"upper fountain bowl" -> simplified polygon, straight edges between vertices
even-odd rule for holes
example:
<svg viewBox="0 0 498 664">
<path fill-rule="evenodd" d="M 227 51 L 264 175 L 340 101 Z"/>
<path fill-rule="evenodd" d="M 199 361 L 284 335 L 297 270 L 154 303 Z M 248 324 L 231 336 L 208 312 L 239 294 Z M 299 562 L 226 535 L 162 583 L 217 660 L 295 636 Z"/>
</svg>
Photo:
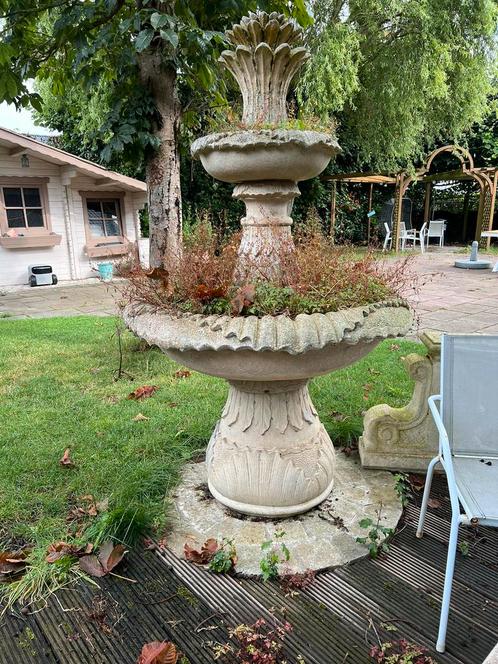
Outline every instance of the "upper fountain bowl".
<svg viewBox="0 0 498 664">
<path fill-rule="evenodd" d="M 322 132 L 278 129 L 250 130 L 233 133 L 217 133 L 204 136 L 194 141 L 191 148 L 192 156 L 200 159 L 205 170 L 213 177 L 224 182 L 235 183 L 268 180 L 283 180 L 297 182 L 313 178 L 323 171 L 332 157 L 341 150 L 334 136 Z"/>
</svg>

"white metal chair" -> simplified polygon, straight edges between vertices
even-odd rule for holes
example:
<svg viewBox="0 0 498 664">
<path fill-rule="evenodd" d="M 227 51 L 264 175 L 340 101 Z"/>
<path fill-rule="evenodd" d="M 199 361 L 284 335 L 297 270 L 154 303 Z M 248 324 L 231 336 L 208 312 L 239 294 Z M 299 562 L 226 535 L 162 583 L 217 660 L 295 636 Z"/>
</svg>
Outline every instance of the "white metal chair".
<svg viewBox="0 0 498 664">
<path fill-rule="evenodd" d="M 438 238 L 440 247 L 444 247 L 444 237 L 446 226 L 446 220 L 442 219 L 435 220 L 430 220 L 426 235 L 426 241 L 427 247 L 429 246 L 430 238 Z"/>
<path fill-rule="evenodd" d="M 422 253 L 424 253 L 425 238 L 426 232 L 426 224 L 424 223 L 419 232 L 415 229 L 407 229 L 405 223 L 401 221 L 400 226 L 400 230 L 401 248 L 403 252 L 406 247 L 406 242 L 412 242 L 414 249 L 418 241 Z"/>
<path fill-rule="evenodd" d="M 459 524 L 468 524 L 498 527 L 498 335 L 444 335 L 442 339 L 440 395 L 429 397 L 429 406 L 439 432 L 439 453 L 429 464 L 416 537 L 422 537 L 432 479 L 435 466 L 440 463 L 446 473 L 452 512 L 452 516 L 439 629 L 436 648 L 438 652 L 444 652 L 457 545 Z"/>
<path fill-rule="evenodd" d="M 392 233 L 390 228 L 387 222 L 384 222 L 385 233 L 386 233 L 383 245 L 383 250 L 385 252 L 389 246 L 390 250 L 392 247 Z"/>
</svg>

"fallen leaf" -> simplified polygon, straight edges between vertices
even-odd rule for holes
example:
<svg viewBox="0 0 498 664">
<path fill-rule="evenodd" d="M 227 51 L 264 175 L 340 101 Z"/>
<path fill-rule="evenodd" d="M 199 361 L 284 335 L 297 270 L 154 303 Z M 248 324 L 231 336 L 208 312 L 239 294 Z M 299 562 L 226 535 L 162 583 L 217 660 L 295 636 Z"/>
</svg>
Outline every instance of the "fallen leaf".
<svg viewBox="0 0 498 664">
<path fill-rule="evenodd" d="M 85 547 L 72 544 L 62 541 L 50 544 L 47 550 L 46 562 L 53 563 L 66 556 L 80 557 L 91 552 L 93 545 L 89 544 Z"/>
<path fill-rule="evenodd" d="M 177 370 L 174 374 L 174 378 L 180 379 L 187 378 L 191 376 L 191 372 L 188 370 Z"/>
<path fill-rule="evenodd" d="M 226 292 L 224 288 L 220 287 L 214 288 L 209 287 L 204 284 L 199 284 L 196 289 L 194 297 L 202 302 L 208 302 L 214 299 L 226 297 Z"/>
<path fill-rule="evenodd" d="M 441 502 L 440 500 L 433 498 L 429 498 L 428 502 L 428 506 L 431 508 L 435 509 L 440 508 L 442 503 Z"/>
<path fill-rule="evenodd" d="M 178 405 L 178 403 L 174 402 L 168 402 L 167 405 L 168 407 L 173 408 L 177 407 Z"/>
<path fill-rule="evenodd" d="M 59 461 L 60 466 L 71 467 L 75 467 L 75 463 L 73 461 L 70 457 L 70 448 L 67 448 L 64 452 L 64 453 L 62 457 Z"/>
<path fill-rule="evenodd" d="M 144 645 L 138 660 L 136 664 L 175 664 L 178 660 L 179 654 L 175 646 L 172 642 L 162 642 L 154 641 Z"/>
<path fill-rule="evenodd" d="M 87 514 L 90 516 L 94 517 L 98 515 L 98 512 L 97 507 L 95 503 L 92 503 L 87 510 Z"/>
<path fill-rule="evenodd" d="M 22 551 L 15 552 L 9 551 L 0 552 L 0 582 L 4 582 L 13 580 L 26 571 L 27 562 L 26 561 L 26 552 Z"/>
<path fill-rule="evenodd" d="M 367 383 L 363 385 L 364 394 L 363 395 L 363 399 L 366 401 L 368 401 L 370 392 L 372 388 L 372 384 L 371 383 Z"/>
<path fill-rule="evenodd" d="M 412 490 L 416 491 L 420 491 L 424 488 L 425 484 L 425 479 L 423 476 L 414 474 L 409 474 L 408 479 Z"/>
<path fill-rule="evenodd" d="M 150 418 L 146 416 L 145 416 L 141 413 L 139 413 L 134 417 L 131 419 L 136 422 L 142 421 L 146 421 L 151 419 Z"/>
<path fill-rule="evenodd" d="M 99 577 L 107 576 L 122 560 L 126 552 L 126 548 L 122 544 L 115 545 L 109 539 L 101 548 L 97 556 L 93 555 L 85 555 L 79 559 L 79 565 L 81 569 L 92 576 Z"/>
<path fill-rule="evenodd" d="M 347 415 L 344 414 L 337 411 L 333 411 L 331 414 L 332 419 L 334 419 L 336 421 L 341 422 L 349 419 Z"/>
<path fill-rule="evenodd" d="M 400 345 L 395 343 L 392 343 L 390 347 L 390 351 L 396 351 L 400 349 Z"/>
<path fill-rule="evenodd" d="M 249 306 L 254 302 L 256 291 L 254 284 L 246 284 L 237 290 L 235 295 L 231 301 L 232 314 L 237 315 L 241 314 L 244 309 Z"/>
<path fill-rule="evenodd" d="M 112 541 L 110 540 L 101 547 L 98 556 L 98 558 L 104 568 L 109 572 L 121 562 L 126 552 L 126 548 L 123 544 L 114 545 Z"/>
<path fill-rule="evenodd" d="M 98 558 L 94 555 L 85 555 L 79 559 L 79 565 L 80 569 L 91 576 L 98 577 L 102 577 L 107 575 L 108 573 L 102 566 Z"/>
<path fill-rule="evenodd" d="M 137 388 L 128 395 L 127 399 L 138 400 L 142 400 L 142 399 L 151 397 L 159 388 L 158 386 L 150 385 L 145 385 Z"/>
<path fill-rule="evenodd" d="M 184 546 L 184 555 L 187 560 L 194 563 L 203 565 L 209 563 L 216 553 L 219 547 L 216 539 L 210 538 L 201 547 L 200 551 L 193 548 L 186 542 Z"/>
</svg>

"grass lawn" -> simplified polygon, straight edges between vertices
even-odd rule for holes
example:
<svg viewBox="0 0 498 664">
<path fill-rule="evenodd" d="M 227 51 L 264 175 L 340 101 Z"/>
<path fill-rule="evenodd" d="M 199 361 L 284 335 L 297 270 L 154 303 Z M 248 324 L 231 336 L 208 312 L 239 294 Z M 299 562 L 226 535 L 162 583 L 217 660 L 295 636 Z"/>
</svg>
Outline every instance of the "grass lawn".
<svg viewBox="0 0 498 664">
<path fill-rule="evenodd" d="M 126 378 L 114 380 L 119 358 L 114 318 L 80 317 L 33 320 L 0 320 L 0 551 L 26 543 L 33 544 L 34 567 L 43 568 L 46 548 L 51 542 L 77 538 L 79 542 L 100 541 L 110 535 L 129 541 L 146 527 L 155 527 L 160 535 L 167 518 L 166 494 L 173 487 L 183 464 L 204 449 L 228 392 L 224 381 L 192 372 L 187 378 L 174 376 L 179 367 L 156 349 L 147 349 L 127 331 L 122 337 Z M 311 395 L 332 438 L 339 442 L 361 433 L 361 412 L 380 401 L 402 406 L 410 396 L 412 386 L 401 364 L 400 356 L 421 349 L 419 343 L 386 341 L 359 364 L 312 382 Z M 130 392 L 141 385 L 157 385 L 160 389 L 150 398 L 137 402 L 126 398 Z M 75 518 L 75 508 L 88 509 L 90 494 L 99 505 L 99 515 L 83 514 Z M 58 461 L 68 447 L 75 467 L 62 467 Z M 136 421 L 138 413 L 148 418 Z"/>
</svg>

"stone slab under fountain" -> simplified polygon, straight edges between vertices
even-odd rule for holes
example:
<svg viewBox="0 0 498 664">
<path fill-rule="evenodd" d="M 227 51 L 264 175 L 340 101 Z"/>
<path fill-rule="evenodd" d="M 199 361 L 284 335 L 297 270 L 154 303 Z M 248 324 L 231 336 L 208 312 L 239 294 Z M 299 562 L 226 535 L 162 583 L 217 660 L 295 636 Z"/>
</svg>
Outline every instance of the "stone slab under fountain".
<svg viewBox="0 0 498 664">
<path fill-rule="evenodd" d="M 298 315 L 294 320 L 286 316 L 214 316 L 160 313 L 141 305 L 129 305 L 123 314 L 127 326 L 140 337 L 158 346 L 173 359 L 200 372 L 224 378 L 230 385 L 227 402 L 209 443 L 204 471 L 199 465 L 188 468 L 176 494 L 178 515 L 170 540 L 208 535 L 207 512 L 203 515 L 192 484 L 205 480 L 216 501 L 209 502 L 209 515 L 227 510 L 262 518 L 283 518 L 309 511 L 330 497 L 335 481 L 347 497 L 341 504 L 344 512 L 335 516 L 340 520 L 354 519 L 362 510 L 353 508 L 352 496 L 359 492 L 373 519 L 379 504 L 368 497 L 375 494 L 391 513 L 390 522 L 395 522 L 401 512 L 392 490 L 392 476 L 377 472 L 360 482 L 352 461 L 337 460 L 334 448 L 308 395 L 308 379 L 342 368 L 368 354 L 382 339 L 406 334 L 413 318 L 406 303 L 397 299 L 331 313 Z M 302 31 L 282 15 L 258 12 L 242 19 L 227 35 L 233 50 L 223 52 L 221 59 L 235 77 L 241 88 L 244 106 L 243 122 L 249 129 L 208 135 L 193 142 L 192 153 L 213 177 L 235 184 L 234 196 L 246 202 L 246 216 L 240 221 L 243 229 L 234 281 L 242 284 L 253 282 L 258 274 L 270 278 L 279 275 L 282 262 L 293 250 L 291 209 L 294 198 L 299 195 L 298 182 L 318 175 L 340 149 L 334 136 L 326 133 L 280 128 L 287 120 L 285 100 L 292 78 L 308 55 L 300 44 Z M 313 542 L 326 526 L 310 512 L 301 518 L 314 521 Z M 321 561 L 318 567 L 329 567 L 338 557 L 333 555 L 329 561 Z M 330 531 L 338 541 L 344 539 L 335 528 Z M 275 129 L 256 128 L 263 123 L 275 125 Z M 352 556 L 357 558 L 359 545 L 354 543 Z"/>
</svg>

